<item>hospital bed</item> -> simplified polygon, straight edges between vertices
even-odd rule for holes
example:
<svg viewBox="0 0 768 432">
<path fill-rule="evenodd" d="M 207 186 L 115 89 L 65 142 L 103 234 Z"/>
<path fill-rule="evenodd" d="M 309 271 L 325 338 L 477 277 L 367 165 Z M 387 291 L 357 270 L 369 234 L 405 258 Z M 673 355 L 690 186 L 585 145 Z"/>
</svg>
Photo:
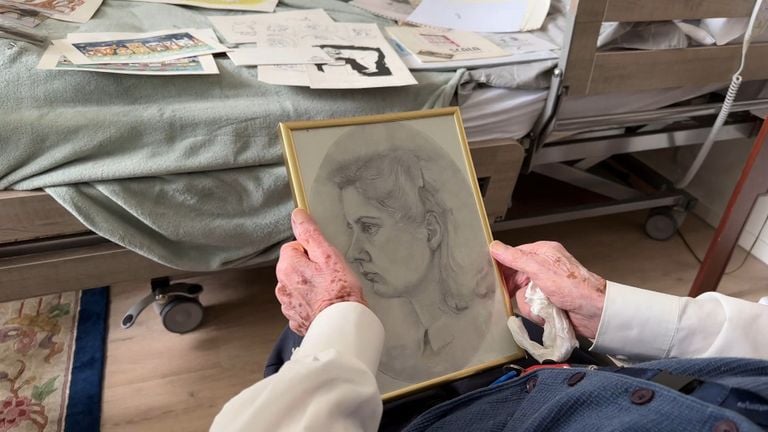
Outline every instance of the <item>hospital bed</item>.
<svg viewBox="0 0 768 432">
<path fill-rule="evenodd" d="M 610 198 L 612 202 L 551 210 L 545 215 L 505 221 L 499 227 L 509 228 L 640 209 L 653 209 L 646 223 L 646 231 L 652 238 L 665 239 L 672 236 L 685 213 L 695 204 L 693 198 L 636 158 L 618 156 L 650 150 L 701 144 L 708 134 L 714 118 L 723 104 L 719 102 L 688 103 L 662 109 L 647 110 L 635 105 L 642 96 L 678 98 L 688 92 L 692 95 L 728 84 L 740 61 L 742 44 L 657 50 L 618 50 L 600 51 L 596 49 L 600 28 L 606 22 L 660 22 L 714 18 L 742 18 L 750 16 L 754 2 L 749 0 L 732 2 L 664 1 L 599 0 L 578 2 L 578 10 L 569 18 L 567 35 L 559 64 L 554 70 L 544 109 L 531 133 L 524 139 L 528 148 L 525 170 L 570 183 Z M 717 136 L 722 141 L 753 136 L 760 121 L 747 113 L 754 109 L 765 108 L 768 99 L 753 95 L 731 106 L 733 115 Z M 768 44 L 758 42 L 751 45 L 743 74 L 744 81 L 768 78 Z M 592 172 L 592 168 L 609 159 L 643 183 L 634 187 L 626 181 L 615 181 Z M 607 114 L 593 115 L 585 105 L 610 105 L 606 95 L 622 102 Z"/>
<path fill-rule="evenodd" d="M 681 0 L 677 2 L 618 0 L 581 0 L 552 22 L 553 34 L 562 36 L 562 56 L 559 62 L 538 64 L 540 72 L 516 88 L 502 87 L 483 78 L 494 75 L 483 70 L 469 72 L 471 91 L 460 87 L 458 98 L 490 220 L 500 229 L 643 208 L 669 207 L 686 209 L 693 201 L 681 191 L 666 189 L 640 191 L 592 174 L 589 169 L 609 156 L 677 145 L 692 145 L 702 142 L 718 104 L 666 106 L 706 94 L 727 84 L 738 55 L 738 46 L 691 47 L 662 50 L 597 50 L 603 22 L 651 22 L 712 17 L 747 17 L 752 1 Z M 127 281 L 197 273 L 197 269 L 182 270 L 154 261 L 97 234 L 99 221 L 89 220 L 87 226 L 43 191 L 0 191 L 0 300 Z M 507 209 L 519 171 L 541 173 L 585 187 L 613 199 L 609 204 L 563 209 L 543 215 L 521 219 L 509 218 Z M 752 80 L 768 78 L 768 44 L 754 43 L 751 49 L 745 79 Z M 755 118 L 739 115 L 722 130 L 721 140 L 753 135 Z M 765 100 L 756 99 L 738 103 L 733 112 L 744 112 L 765 106 Z M 591 110 L 603 103 L 603 113 Z"/>
</svg>

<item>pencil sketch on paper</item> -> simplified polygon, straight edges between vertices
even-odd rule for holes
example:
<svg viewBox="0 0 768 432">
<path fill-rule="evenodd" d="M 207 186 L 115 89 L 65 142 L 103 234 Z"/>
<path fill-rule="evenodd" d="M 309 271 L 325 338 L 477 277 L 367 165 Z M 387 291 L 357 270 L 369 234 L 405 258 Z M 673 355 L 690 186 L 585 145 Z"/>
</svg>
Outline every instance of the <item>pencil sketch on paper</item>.
<svg viewBox="0 0 768 432">
<path fill-rule="evenodd" d="M 384 52 L 379 47 L 373 47 L 349 45 L 315 45 L 320 48 L 330 57 L 336 61 L 334 63 L 326 64 L 316 64 L 317 71 L 325 72 L 327 67 L 347 66 L 358 74 L 365 76 L 391 76 L 392 72 L 386 64 Z"/>
<path fill-rule="evenodd" d="M 301 81 L 307 82 L 311 88 L 363 88 L 411 85 L 417 82 L 381 33 L 376 24 L 327 23 L 313 22 L 300 24 L 288 23 L 252 24 L 249 29 L 255 33 L 254 39 L 258 47 L 281 48 L 291 48 L 314 47 L 320 48 L 335 61 L 320 65 L 304 65 L 304 80 L 299 80 L 296 76 L 288 77 L 283 81 L 278 73 L 268 66 L 259 71 L 260 78 L 270 83 L 295 85 Z"/>
<path fill-rule="evenodd" d="M 314 172 L 302 172 L 303 181 L 310 186 L 308 197 L 309 209 L 331 242 L 339 248 L 359 275 L 369 304 L 385 326 L 386 340 L 377 378 L 384 393 L 441 376 L 515 353 L 516 348 L 507 331 L 505 304 L 487 248 L 482 219 L 460 148 L 459 140 L 445 140 L 445 131 L 456 131 L 453 123 L 428 123 L 443 136 L 432 137 L 420 124 L 424 119 L 341 127 L 332 139 L 320 134 L 311 138 L 303 134 L 293 136 L 300 167 L 303 161 L 320 160 Z"/>
<path fill-rule="evenodd" d="M 263 32 L 264 25 L 271 24 L 299 24 L 322 23 L 330 24 L 334 22 L 328 14 L 323 9 L 309 9 L 307 10 L 298 10 L 265 14 L 257 14 L 222 16 L 209 16 L 208 18 L 214 26 L 217 32 L 222 35 L 227 42 L 240 44 L 245 43 L 256 43 Z"/>
</svg>

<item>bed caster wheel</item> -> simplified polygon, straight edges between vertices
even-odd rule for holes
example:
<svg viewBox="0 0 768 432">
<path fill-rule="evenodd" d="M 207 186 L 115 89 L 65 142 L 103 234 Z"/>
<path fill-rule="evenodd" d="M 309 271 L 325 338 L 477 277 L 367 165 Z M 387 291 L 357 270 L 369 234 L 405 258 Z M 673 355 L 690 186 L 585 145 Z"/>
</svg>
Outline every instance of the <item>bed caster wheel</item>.
<svg viewBox="0 0 768 432">
<path fill-rule="evenodd" d="M 652 239 L 660 241 L 668 240 L 675 235 L 680 225 L 682 218 L 678 215 L 679 211 L 665 207 L 651 209 L 645 222 L 645 233 Z"/>
<path fill-rule="evenodd" d="M 197 298 L 190 298 L 180 297 L 163 304 L 158 301 L 153 305 L 160 315 L 164 327 L 169 331 L 174 333 L 183 334 L 191 331 L 197 328 L 202 322 L 204 311 L 203 306 Z"/>
<path fill-rule="evenodd" d="M 123 318 L 122 323 L 123 328 L 130 328 L 136 321 L 143 310 L 151 304 L 160 316 L 164 327 L 169 331 L 180 334 L 186 333 L 195 329 L 202 323 L 204 312 L 203 306 L 198 298 L 204 289 L 198 284 L 182 283 L 170 284 L 170 278 L 152 279 L 152 292 L 130 308 Z"/>
</svg>

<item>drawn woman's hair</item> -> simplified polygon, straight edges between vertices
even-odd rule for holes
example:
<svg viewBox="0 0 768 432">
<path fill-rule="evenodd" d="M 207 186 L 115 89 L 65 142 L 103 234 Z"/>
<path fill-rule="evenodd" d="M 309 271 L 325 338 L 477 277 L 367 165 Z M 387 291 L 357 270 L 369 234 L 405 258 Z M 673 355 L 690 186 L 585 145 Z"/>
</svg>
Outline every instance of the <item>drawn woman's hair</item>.
<svg viewBox="0 0 768 432">
<path fill-rule="evenodd" d="M 330 149 L 334 162 L 326 177 L 340 190 L 351 186 L 370 202 L 393 215 L 396 219 L 418 224 L 425 223 L 428 212 L 434 212 L 441 224 L 441 241 L 436 251 L 441 278 L 440 286 L 445 304 L 454 312 L 459 312 L 469 307 L 475 296 L 486 297 L 493 292 L 492 273 L 488 257 L 482 253 L 486 243 L 478 226 L 460 226 L 468 220 L 465 216 L 477 211 L 471 188 L 466 181 L 462 171 L 444 150 L 425 134 L 408 125 L 369 125 L 352 129 L 341 136 Z M 481 249 L 469 247 L 470 244 L 479 245 Z M 337 152 L 344 154 L 339 161 Z M 475 235 L 472 240 L 467 235 Z M 470 216 L 469 220 L 478 220 Z"/>
</svg>

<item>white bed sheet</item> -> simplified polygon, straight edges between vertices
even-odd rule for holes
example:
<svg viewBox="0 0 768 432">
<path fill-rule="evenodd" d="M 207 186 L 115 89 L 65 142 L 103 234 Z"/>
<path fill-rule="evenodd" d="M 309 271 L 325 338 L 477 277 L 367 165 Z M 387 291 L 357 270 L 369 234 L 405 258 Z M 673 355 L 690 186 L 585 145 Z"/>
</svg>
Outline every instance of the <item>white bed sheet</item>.
<svg viewBox="0 0 768 432">
<path fill-rule="evenodd" d="M 521 90 L 492 87 L 481 87 L 473 90 L 459 106 L 468 140 L 472 142 L 499 139 L 519 139 L 526 135 L 533 127 L 536 120 L 543 110 L 548 90 Z M 671 89 L 636 92 L 614 93 L 603 95 L 564 98 L 558 117 L 562 119 L 658 109 L 688 99 L 720 89 L 722 85 L 695 86 Z"/>
</svg>

